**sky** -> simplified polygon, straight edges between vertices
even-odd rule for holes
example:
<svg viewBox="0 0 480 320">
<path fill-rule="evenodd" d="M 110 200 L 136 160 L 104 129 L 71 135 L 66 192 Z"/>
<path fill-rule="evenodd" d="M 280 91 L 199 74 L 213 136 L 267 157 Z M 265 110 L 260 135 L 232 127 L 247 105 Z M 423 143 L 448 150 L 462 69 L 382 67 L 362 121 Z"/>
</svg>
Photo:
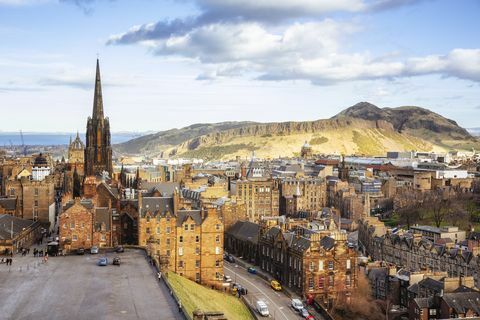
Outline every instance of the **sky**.
<svg viewBox="0 0 480 320">
<path fill-rule="evenodd" d="M 327 118 L 360 101 L 368 101 L 380 107 L 421 106 L 454 120 L 464 127 L 480 127 L 480 0 L 157 0 L 0 0 L 0 131 L 84 132 L 87 118 L 92 112 L 96 57 L 100 59 L 105 114 L 109 117 L 112 131 L 157 131 L 200 123 L 244 120 L 265 122 L 313 120 Z"/>
</svg>

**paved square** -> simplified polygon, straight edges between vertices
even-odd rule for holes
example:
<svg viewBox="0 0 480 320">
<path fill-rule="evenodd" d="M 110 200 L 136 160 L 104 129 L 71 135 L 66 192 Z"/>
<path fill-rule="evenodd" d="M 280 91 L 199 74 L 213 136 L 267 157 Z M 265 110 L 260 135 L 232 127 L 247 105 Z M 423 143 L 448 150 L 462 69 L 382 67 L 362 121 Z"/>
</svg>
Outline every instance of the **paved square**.
<svg viewBox="0 0 480 320">
<path fill-rule="evenodd" d="M 177 306 L 163 283 L 159 283 L 153 270 L 147 262 L 142 251 L 138 250 L 127 250 L 123 253 L 119 254 L 112 253 L 93 255 L 58 257 L 50 258 L 47 264 L 41 264 L 41 258 L 25 257 L 14 258 L 14 262 L 9 272 L 9 267 L 4 264 L 0 264 L 0 319 L 184 319 L 179 314 Z M 102 267 L 96 265 L 97 259 L 107 255 L 110 265 Z M 112 265 L 113 257 L 118 255 L 123 263 L 120 267 Z"/>
</svg>

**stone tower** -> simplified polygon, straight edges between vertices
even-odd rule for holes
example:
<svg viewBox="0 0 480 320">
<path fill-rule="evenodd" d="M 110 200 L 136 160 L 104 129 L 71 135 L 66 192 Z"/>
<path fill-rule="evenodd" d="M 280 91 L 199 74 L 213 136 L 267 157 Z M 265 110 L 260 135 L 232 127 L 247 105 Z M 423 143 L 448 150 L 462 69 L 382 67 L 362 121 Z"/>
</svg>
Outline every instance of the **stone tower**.
<svg viewBox="0 0 480 320">
<path fill-rule="evenodd" d="M 111 178 L 112 172 L 112 152 L 109 119 L 104 117 L 100 72 L 99 61 L 97 58 L 96 70 L 95 89 L 94 93 L 93 112 L 92 117 L 89 117 L 87 121 L 86 143 L 85 154 L 85 175 L 88 176 L 101 175 L 104 171 L 108 172 Z"/>
</svg>

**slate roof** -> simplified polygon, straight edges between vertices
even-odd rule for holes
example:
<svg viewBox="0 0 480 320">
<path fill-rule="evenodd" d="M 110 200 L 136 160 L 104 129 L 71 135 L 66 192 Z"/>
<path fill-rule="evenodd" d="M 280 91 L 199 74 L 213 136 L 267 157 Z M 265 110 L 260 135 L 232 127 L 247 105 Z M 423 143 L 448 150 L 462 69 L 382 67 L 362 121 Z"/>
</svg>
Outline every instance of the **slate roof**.
<svg viewBox="0 0 480 320">
<path fill-rule="evenodd" d="M 12 239 L 11 235 L 12 231 L 12 220 L 13 222 L 13 238 L 15 238 L 18 234 L 22 232 L 24 228 L 26 229 L 38 223 L 31 220 L 27 220 L 14 217 L 8 214 L 0 214 L 0 240 L 8 240 Z"/>
<path fill-rule="evenodd" d="M 299 251 L 303 251 L 307 250 L 310 246 L 311 243 L 310 240 L 304 237 L 294 237 L 291 244 L 291 248 Z"/>
<path fill-rule="evenodd" d="M 430 298 L 416 298 L 414 299 L 415 303 L 420 307 L 418 308 L 432 308 L 434 304 L 433 299 L 433 297 L 428 297 Z"/>
<path fill-rule="evenodd" d="M 82 199 L 81 201 L 80 199 L 80 204 L 86 208 L 87 210 L 93 209 L 94 205 L 91 199 Z M 63 212 L 64 212 L 69 209 L 75 204 L 75 200 L 71 200 L 65 204 L 63 208 Z"/>
<path fill-rule="evenodd" d="M 173 208 L 174 206 L 172 197 L 142 197 L 142 206 L 140 214 L 142 216 L 144 216 L 146 212 L 150 212 L 155 215 L 159 213 L 163 215 L 168 211 L 173 215 Z"/>
<path fill-rule="evenodd" d="M 231 235 L 237 239 L 244 241 L 248 241 L 256 244 L 258 243 L 260 228 L 258 224 L 252 222 L 246 221 L 238 221 L 227 230 L 227 234 Z"/>
<path fill-rule="evenodd" d="M 194 220 L 195 224 L 199 226 L 200 224 L 201 226 L 202 222 L 201 210 L 180 210 L 179 209 L 177 218 L 176 223 L 177 226 L 180 226 L 190 217 Z"/>
<path fill-rule="evenodd" d="M 478 314 L 480 314 L 480 292 L 460 292 L 458 293 L 448 293 L 444 294 L 443 299 L 450 308 L 454 309 L 457 314 L 461 314 L 465 313 L 469 310 L 472 310 Z"/>
<path fill-rule="evenodd" d="M 333 248 L 335 245 L 335 240 L 327 235 L 320 240 L 320 244 L 325 250 L 329 250 Z"/>
<path fill-rule="evenodd" d="M 147 190 L 147 194 L 151 194 L 156 191 L 160 192 L 163 196 L 169 197 L 173 196 L 173 194 L 176 188 L 179 189 L 180 187 L 179 183 L 175 182 L 160 182 L 162 183 L 154 182 L 142 182 L 141 187 L 142 189 Z"/>
<path fill-rule="evenodd" d="M 0 198 L 0 207 L 3 207 L 5 210 L 10 211 L 14 211 L 16 208 L 16 202 L 17 204 L 16 198 Z"/>
<path fill-rule="evenodd" d="M 443 288 L 443 283 L 437 280 L 430 278 L 426 278 L 418 282 L 420 288 L 426 288 L 432 290 L 436 292 L 440 292 Z"/>
</svg>

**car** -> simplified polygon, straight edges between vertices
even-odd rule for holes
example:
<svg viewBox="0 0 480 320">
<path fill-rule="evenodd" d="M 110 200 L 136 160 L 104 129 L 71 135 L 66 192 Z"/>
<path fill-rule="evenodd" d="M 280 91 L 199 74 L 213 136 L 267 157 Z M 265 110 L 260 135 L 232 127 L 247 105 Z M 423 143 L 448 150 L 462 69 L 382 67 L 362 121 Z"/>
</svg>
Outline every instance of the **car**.
<svg viewBox="0 0 480 320">
<path fill-rule="evenodd" d="M 302 308 L 299 312 L 300 312 L 301 316 L 306 318 L 307 317 L 309 316 L 309 313 L 307 309 L 306 308 Z"/>
<path fill-rule="evenodd" d="M 90 249 L 90 253 L 93 254 L 98 254 L 99 252 L 99 248 L 96 246 L 92 246 Z"/>
<path fill-rule="evenodd" d="M 113 265 L 117 265 L 120 266 L 121 262 L 121 259 L 119 257 L 115 257 L 113 260 Z"/>
<path fill-rule="evenodd" d="M 107 266 L 108 264 L 108 259 L 105 257 L 101 257 L 103 258 L 98 259 L 97 264 L 99 266 Z"/>
<path fill-rule="evenodd" d="M 258 300 L 255 305 L 257 311 L 261 316 L 268 317 L 269 315 L 269 311 L 267 306 L 265 302 L 261 300 Z"/>
<path fill-rule="evenodd" d="M 303 303 L 298 299 L 297 300 L 296 298 L 291 300 L 291 305 L 295 311 L 299 312 L 303 309 L 304 309 Z"/>
<path fill-rule="evenodd" d="M 271 284 L 272 289 L 276 291 L 281 291 L 282 289 L 282 287 L 280 283 L 276 280 L 272 280 L 270 284 Z"/>
<path fill-rule="evenodd" d="M 227 282 L 232 282 L 232 280 L 230 276 L 226 275 L 224 275 L 224 281 Z"/>
<path fill-rule="evenodd" d="M 315 318 L 311 315 L 307 315 L 309 316 L 305 317 L 305 320 L 315 320 Z"/>
<path fill-rule="evenodd" d="M 253 267 L 249 267 L 248 266 L 247 271 L 252 274 L 256 274 L 256 269 Z"/>
<path fill-rule="evenodd" d="M 235 259 L 230 253 L 227 257 L 227 261 L 231 263 L 234 263 L 235 261 Z"/>
<path fill-rule="evenodd" d="M 76 252 L 78 256 L 79 255 L 84 255 L 85 251 L 85 249 L 83 248 L 78 248 Z"/>
<path fill-rule="evenodd" d="M 124 250 L 123 246 L 119 246 L 115 247 L 115 252 L 119 253 L 123 253 L 124 251 Z"/>
</svg>

